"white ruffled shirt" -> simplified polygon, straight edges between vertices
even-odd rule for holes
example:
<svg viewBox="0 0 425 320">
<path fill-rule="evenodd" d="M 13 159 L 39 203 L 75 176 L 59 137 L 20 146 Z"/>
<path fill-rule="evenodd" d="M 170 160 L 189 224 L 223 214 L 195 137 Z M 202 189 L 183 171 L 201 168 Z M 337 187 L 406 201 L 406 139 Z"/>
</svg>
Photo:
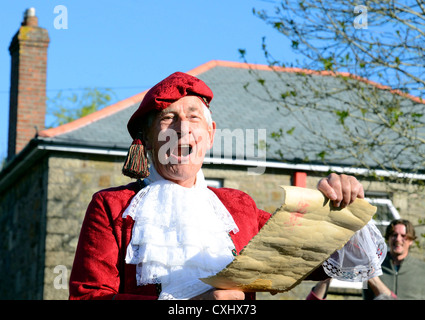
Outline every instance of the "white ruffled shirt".
<svg viewBox="0 0 425 320">
<path fill-rule="evenodd" d="M 387 251 L 385 240 L 371 219 L 362 229 L 358 230 L 344 246 L 344 247 L 334 252 L 323 264 L 324 270 L 329 277 L 343 281 L 356 282 L 364 282 L 373 277 L 379 276 L 383 274 L 381 265 L 385 258 Z"/>
<path fill-rule="evenodd" d="M 201 169 L 197 174 L 195 187 L 186 188 L 163 178 L 156 171 L 152 165 L 150 171 L 150 176 L 144 180 L 148 185 L 137 193 L 123 214 L 123 218 L 130 216 L 134 221 L 131 241 L 127 248 L 125 261 L 129 264 L 136 264 L 136 276 L 137 284 L 141 285 L 161 283 L 161 293 L 158 299 L 189 299 L 213 288 L 198 279 L 213 275 L 225 268 L 234 258 L 232 251 L 235 247 L 230 237 L 229 232 L 237 233 L 239 231 L 232 217 L 226 208 L 213 192 L 208 188 Z"/>
</svg>

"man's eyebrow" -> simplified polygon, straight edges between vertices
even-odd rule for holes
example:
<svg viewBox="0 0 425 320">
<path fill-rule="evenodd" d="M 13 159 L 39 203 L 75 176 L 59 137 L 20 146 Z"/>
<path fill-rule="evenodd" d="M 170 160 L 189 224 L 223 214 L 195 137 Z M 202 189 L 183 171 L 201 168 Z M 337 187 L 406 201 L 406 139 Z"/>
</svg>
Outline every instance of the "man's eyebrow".
<svg viewBox="0 0 425 320">
<path fill-rule="evenodd" d="M 173 113 L 177 112 L 175 110 L 171 110 L 167 108 L 168 109 L 164 109 L 159 112 L 160 117 L 161 116 L 164 115 L 168 113 Z"/>
<path fill-rule="evenodd" d="M 189 111 L 199 111 L 200 113 L 201 109 L 200 109 L 196 106 L 190 106 L 189 109 Z"/>
<path fill-rule="evenodd" d="M 175 113 L 173 114 L 180 112 L 175 110 L 174 110 L 167 108 L 165 109 L 164 109 L 159 112 L 159 116 L 166 115 L 164 114 L 171 113 Z M 202 112 L 202 109 L 198 108 L 198 106 L 194 105 L 190 105 L 188 109 L 189 112 Z"/>
</svg>

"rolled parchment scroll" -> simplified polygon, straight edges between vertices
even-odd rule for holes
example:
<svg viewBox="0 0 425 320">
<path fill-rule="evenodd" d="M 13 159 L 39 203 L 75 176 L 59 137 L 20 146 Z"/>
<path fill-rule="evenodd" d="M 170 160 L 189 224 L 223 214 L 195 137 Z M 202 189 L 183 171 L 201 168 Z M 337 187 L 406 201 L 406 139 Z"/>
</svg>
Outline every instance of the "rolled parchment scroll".
<svg viewBox="0 0 425 320">
<path fill-rule="evenodd" d="M 233 261 L 224 269 L 215 275 L 200 280 L 216 288 L 223 289 L 237 289 L 247 292 L 284 292 L 293 288 L 330 257 L 333 252 L 342 248 L 355 232 L 367 224 L 375 213 L 377 208 L 362 199 L 357 199 L 351 204 L 343 209 L 333 207 L 329 200 L 318 190 L 288 186 L 281 186 L 284 190 L 284 203 L 272 216 L 266 224 Z"/>
</svg>

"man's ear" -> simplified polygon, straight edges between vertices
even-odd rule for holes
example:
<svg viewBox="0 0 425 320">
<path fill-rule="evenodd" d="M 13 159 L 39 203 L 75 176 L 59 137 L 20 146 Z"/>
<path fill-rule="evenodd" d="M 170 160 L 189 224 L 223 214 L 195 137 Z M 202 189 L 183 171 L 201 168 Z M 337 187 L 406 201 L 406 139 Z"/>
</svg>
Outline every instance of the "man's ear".
<svg viewBox="0 0 425 320">
<path fill-rule="evenodd" d="M 143 137 L 142 137 L 144 145 L 147 151 L 154 149 L 153 148 L 152 136 L 153 136 L 151 128 L 149 128 L 146 133 L 146 131 L 141 132 L 143 133 Z"/>
<path fill-rule="evenodd" d="M 141 133 L 142 131 L 142 139 L 146 150 L 152 150 L 154 145 L 152 141 L 153 141 L 153 132 L 152 134 L 153 129 L 152 129 L 155 124 L 156 118 L 159 112 L 150 111 L 147 116 L 143 123 L 141 129 L 142 127 Z"/>
</svg>

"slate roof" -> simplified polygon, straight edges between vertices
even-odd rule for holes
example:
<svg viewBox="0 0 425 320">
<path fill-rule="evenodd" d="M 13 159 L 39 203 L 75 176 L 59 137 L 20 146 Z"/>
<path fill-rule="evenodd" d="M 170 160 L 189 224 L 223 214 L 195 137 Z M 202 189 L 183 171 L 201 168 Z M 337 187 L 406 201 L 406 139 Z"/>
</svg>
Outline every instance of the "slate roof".
<svg viewBox="0 0 425 320">
<path fill-rule="evenodd" d="M 370 107 L 365 97 L 360 98 L 360 92 L 371 86 L 371 82 L 344 77 L 338 77 L 325 73 L 314 73 L 308 76 L 293 69 L 279 69 L 277 73 L 266 66 L 220 61 L 212 61 L 189 72 L 206 82 L 215 94 L 211 106 L 213 117 L 221 134 L 224 129 L 236 136 L 242 131 L 247 142 L 246 132 L 254 133 L 254 142 L 258 144 L 266 131 L 267 161 L 276 161 L 320 163 L 329 163 L 343 165 L 360 165 L 349 155 L 351 143 L 341 138 L 341 146 L 328 146 L 332 149 L 332 154 L 320 154 L 323 149 L 323 135 L 330 137 L 342 137 L 341 127 L 335 122 L 339 120 L 334 111 L 339 110 L 342 112 L 355 103 Z M 143 92 L 138 95 L 66 125 L 57 128 L 45 130 L 40 133 L 40 139 L 54 143 L 126 150 L 132 142 L 126 128 L 127 121 L 137 108 L 145 93 Z M 387 143 L 374 150 L 373 155 L 365 152 L 364 159 L 371 168 L 378 165 L 374 156 L 383 157 L 387 152 L 384 148 L 396 151 L 398 146 L 387 142 L 394 141 L 401 142 L 394 137 L 386 137 Z M 220 153 L 227 157 L 240 158 L 236 151 L 237 143 L 233 143 L 231 149 L 224 148 L 223 140 L 216 139 L 211 155 Z M 402 103 L 409 107 L 423 111 L 425 106 L 413 98 L 404 96 Z M 323 112 L 306 109 L 304 105 L 313 103 L 317 109 L 326 104 L 335 107 L 333 112 Z M 361 84 L 358 92 L 341 90 L 345 81 L 354 81 Z M 382 105 L 390 103 L 395 94 L 387 90 L 381 90 Z M 276 141 L 270 137 L 271 132 L 284 132 L 283 140 Z M 352 123 L 350 130 L 365 130 L 359 123 Z M 399 159 L 401 165 L 409 166 L 409 162 L 404 158 Z M 311 134 L 304 126 L 312 128 L 318 134 Z M 358 136 L 368 139 L 366 130 Z M 286 93 L 287 97 L 283 100 L 282 93 Z M 409 161 L 415 160 L 410 153 Z M 251 158 L 245 151 L 245 158 Z M 290 92 L 297 92 L 296 96 Z M 372 125 L 369 130 L 374 130 Z"/>
</svg>

